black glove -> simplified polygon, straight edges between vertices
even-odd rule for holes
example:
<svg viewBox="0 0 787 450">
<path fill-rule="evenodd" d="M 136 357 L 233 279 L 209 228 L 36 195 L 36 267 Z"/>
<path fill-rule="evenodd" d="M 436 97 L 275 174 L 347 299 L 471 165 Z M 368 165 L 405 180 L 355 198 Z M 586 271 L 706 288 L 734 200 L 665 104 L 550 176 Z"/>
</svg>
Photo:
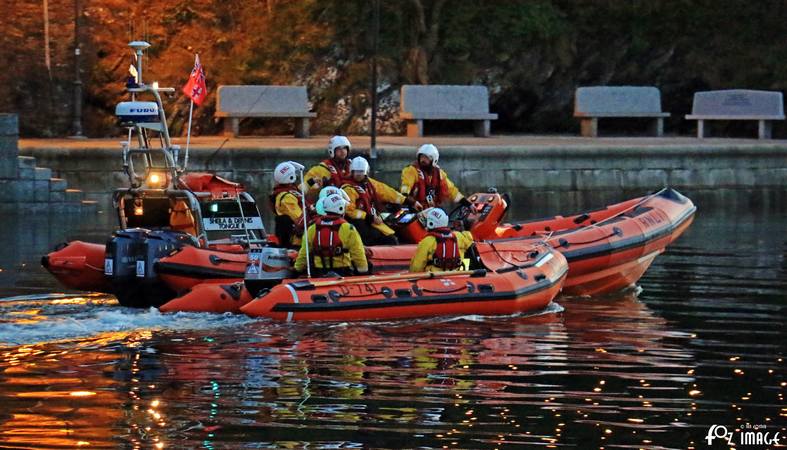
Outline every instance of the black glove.
<svg viewBox="0 0 787 450">
<path fill-rule="evenodd" d="M 463 206 L 468 207 L 472 206 L 472 204 L 467 198 L 463 197 L 462 197 L 459 202 L 459 204 Z"/>
</svg>

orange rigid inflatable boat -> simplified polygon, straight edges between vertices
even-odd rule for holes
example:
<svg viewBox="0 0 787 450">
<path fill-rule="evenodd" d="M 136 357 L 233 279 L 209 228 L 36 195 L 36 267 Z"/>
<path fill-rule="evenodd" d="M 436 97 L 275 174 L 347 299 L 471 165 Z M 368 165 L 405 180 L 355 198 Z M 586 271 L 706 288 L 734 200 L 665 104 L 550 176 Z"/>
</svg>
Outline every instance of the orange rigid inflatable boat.
<svg viewBox="0 0 787 450">
<path fill-rule="evenodd" d="M 524 246 L 519 243 L 477 243 L 469 271 L 426 273 L 407 273 L 391 275 L 289 280 L 275 286 L 241 308 L 242 313 L 256 317 L 265 317 L 285 321 L 341 321 L 386 320 L 424 317 L 470 315 L 504 315 L 543 310 L 559 292 L 568 268 L 564 257 L 546 245 L 535 242 Z"/>
</svg>

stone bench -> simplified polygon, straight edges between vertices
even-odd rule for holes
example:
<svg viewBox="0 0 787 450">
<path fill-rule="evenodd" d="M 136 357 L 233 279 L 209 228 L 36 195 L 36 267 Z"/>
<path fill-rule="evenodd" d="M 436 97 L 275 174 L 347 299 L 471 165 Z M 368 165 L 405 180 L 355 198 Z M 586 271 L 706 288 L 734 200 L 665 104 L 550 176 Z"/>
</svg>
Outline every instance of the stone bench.
<svg viewBox="0 0 787 450">
<path fill-rule="evenodd" d="M 246 117 L 269 118 L 295 118 L 295 138 L 309 138 L 309 119 L 317 115 L 309 111 L 307 91 L 305 86 L 232 85 L 224 85 L 218 87 L 217 106 L 215 116 L 225 118 L 225 133 L 234 136 L 239 136 L 239 120 Z"/>
<path fill-rule="evenodd" d="M 656 87 L 646 86 L 593 86 L 577 88 L 575 96 L 574 117 L 580 118 L 581 135 L 587 137 L 598 137 L 598 118 L 653 118 L 652 131 L 656 136 L 663 136 L 663 121 L 665 117 L 670 117 L 669 113 L 662 112 L 660 91 Z"/>
<path fill-rule="evenodd" d="M 693 100 L 692 113 L 685 116 L 687 120 L 697 120 L 697 138 L 703 138 L 708 136 L 704 122 L 712 120 L 739 121 L 758 121 L 758 139 L 771 139 L 772 121 L 785 119 L 782 93 L 777 91 L 741 90 L 719 90 L 715 91 L 695 92 Z"/>
<path fill-rule="evenodd" d="M 407 137 L 423 137 L 423 120 L 467 120 L 474 121 L 474 132 L 476 136 L 485 137 L 490 136 L 490 121 L 498 118 L 497 114 L 489 113 L 489 103 L 488 90 L 485 86 L 473 85 L 403 85 L 401 89 L 400 116 L 407 124 Z"/>
</svg>

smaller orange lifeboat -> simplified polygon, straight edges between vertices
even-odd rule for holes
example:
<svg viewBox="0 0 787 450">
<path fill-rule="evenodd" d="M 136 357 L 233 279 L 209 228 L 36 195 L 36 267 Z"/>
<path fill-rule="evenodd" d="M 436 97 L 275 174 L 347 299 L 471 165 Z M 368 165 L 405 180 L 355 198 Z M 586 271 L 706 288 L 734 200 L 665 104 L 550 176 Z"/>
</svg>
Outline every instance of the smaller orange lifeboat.
<svg viewBox="0 0 787 450">
<path fill-rule="evenodd" d="M 161 312 L 176 312 L 180 311 L 193 312 L 200 312 L 223 313 L 227 312 L 240 313 L 240 308 L 252 300 L 252 297 L 242 282 L 230 283 L 232 284 L 212 283 L 204 283 L 196 285 L 185 294 L 170 301 L 159 307 Z"/>
<path fill-rule="evenodd" d="M 481 267 L 466 271 L 426 273 L 402 273 L 392 275 L 313 279 L 287 280 L 271 289 L 241 308 L 242 312 L 251 316 L 262 316 L 284 321 L 329 321 L 384 320 L 424 317 L 470 315 L 501 315 L 543 310 L 559 292 L 568 269 L 565 257 L 544 244 L 530 244 L 525 248 L 521 245 L 477 243 L 474 264 Z"/>
</svg>

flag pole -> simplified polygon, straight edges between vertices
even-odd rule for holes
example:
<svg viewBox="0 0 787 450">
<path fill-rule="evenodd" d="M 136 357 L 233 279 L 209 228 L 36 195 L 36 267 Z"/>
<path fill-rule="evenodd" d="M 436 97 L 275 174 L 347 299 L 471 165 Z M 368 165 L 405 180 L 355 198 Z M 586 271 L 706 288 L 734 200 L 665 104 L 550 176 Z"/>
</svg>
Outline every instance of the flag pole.
<svg viewBox="0 0 787 450">
<path fill-rule="evenodd" d="M 184 159 L 183 168 L 184 172 L 186 170 L 188 162 L 189 151 L 190 139 L 192 123 L 192 118 L 194 102 L 192 98 L 190 102 L 189 118 L 188 122 L 187 139 Z"/>
</svg>

